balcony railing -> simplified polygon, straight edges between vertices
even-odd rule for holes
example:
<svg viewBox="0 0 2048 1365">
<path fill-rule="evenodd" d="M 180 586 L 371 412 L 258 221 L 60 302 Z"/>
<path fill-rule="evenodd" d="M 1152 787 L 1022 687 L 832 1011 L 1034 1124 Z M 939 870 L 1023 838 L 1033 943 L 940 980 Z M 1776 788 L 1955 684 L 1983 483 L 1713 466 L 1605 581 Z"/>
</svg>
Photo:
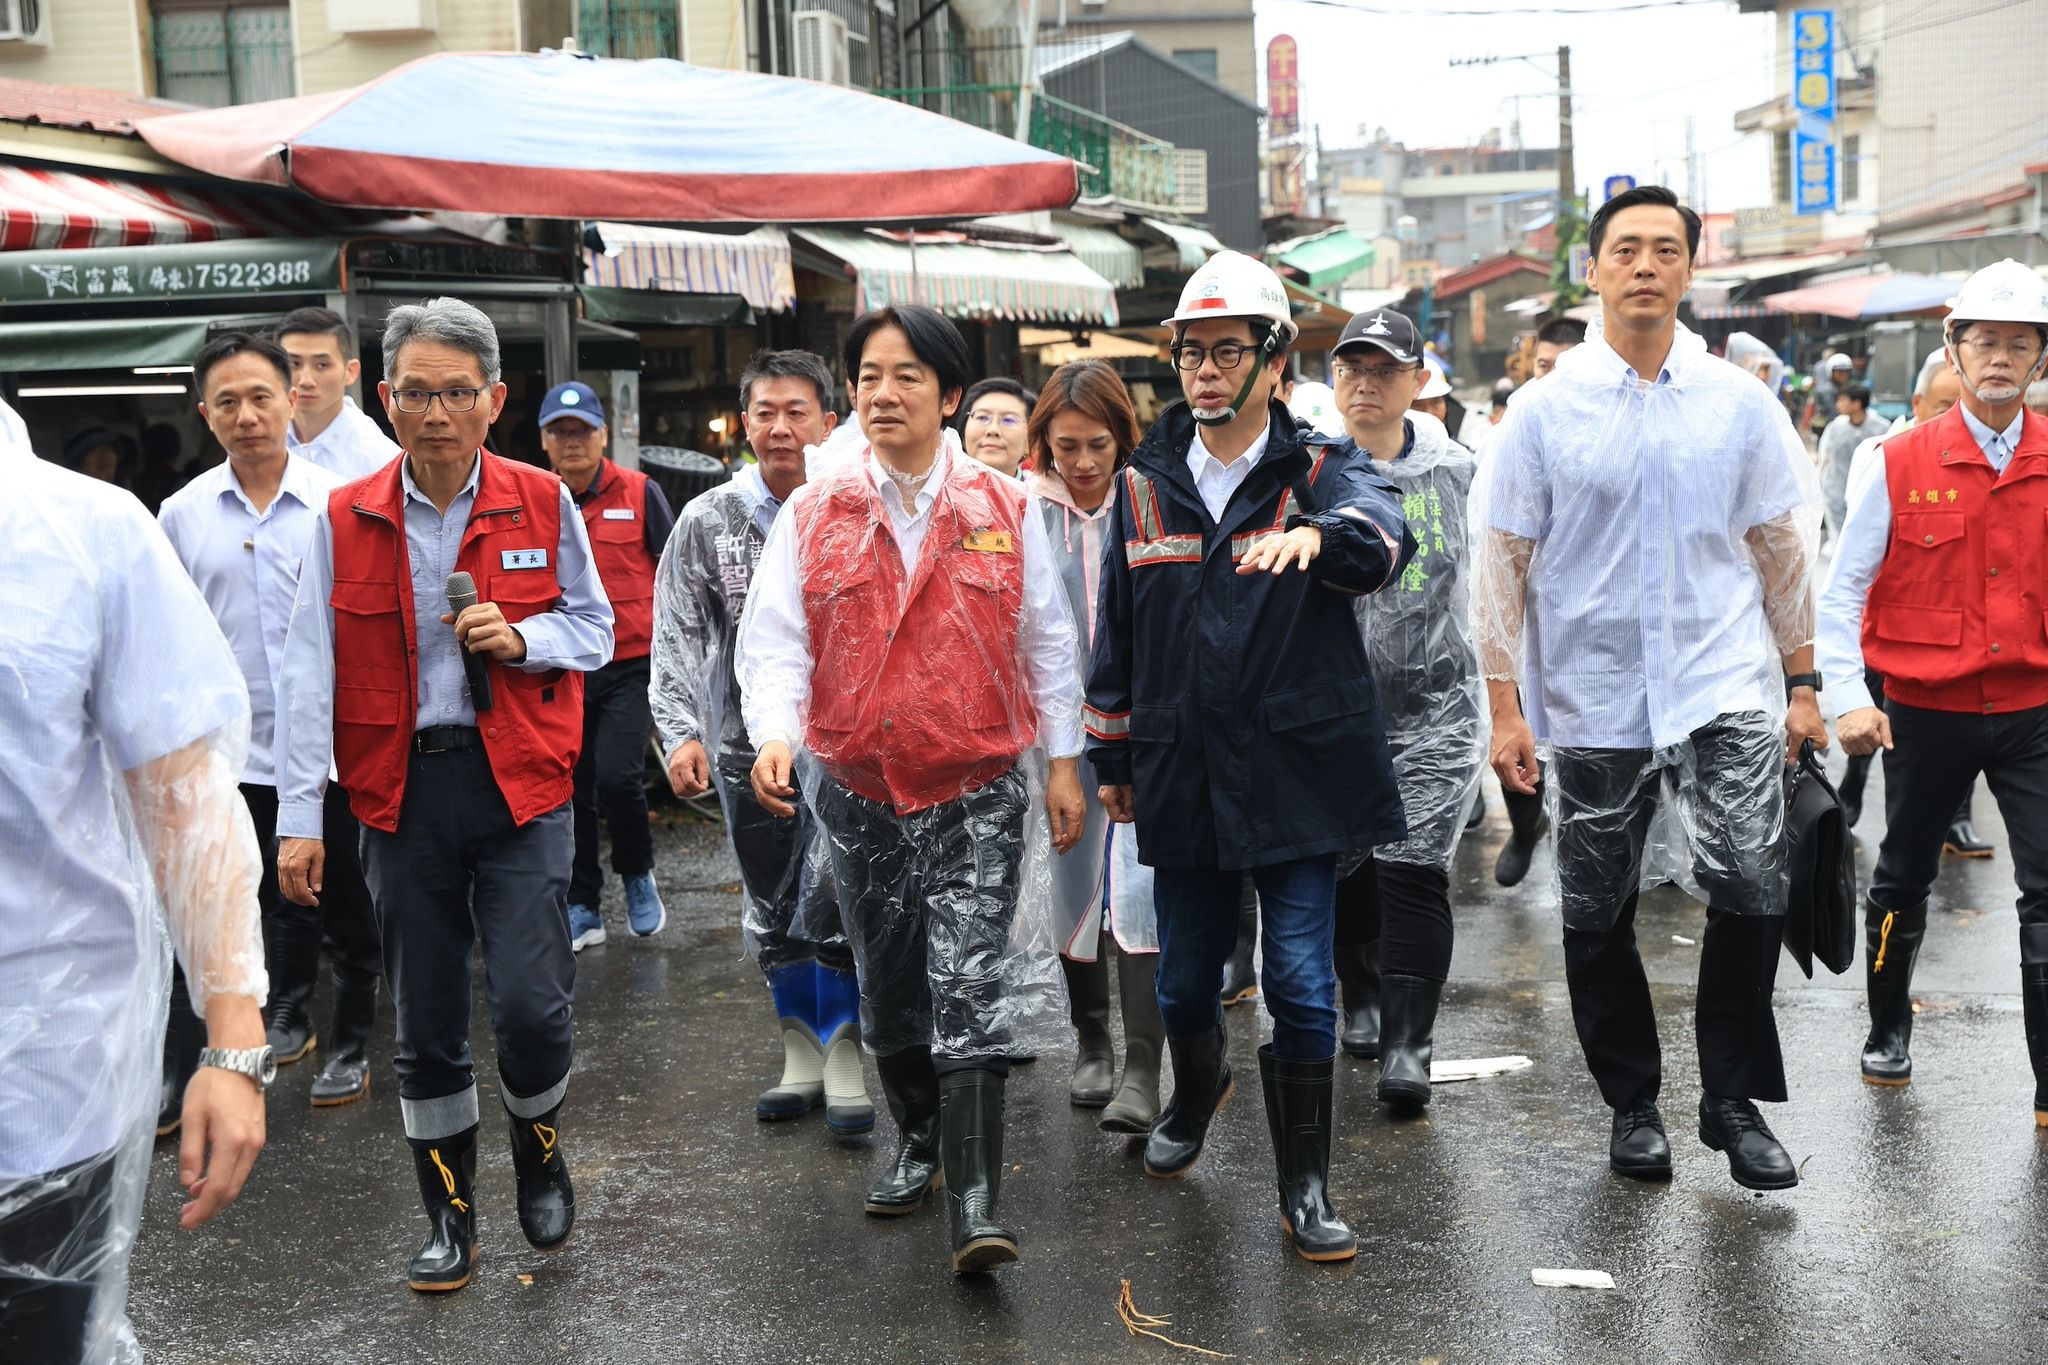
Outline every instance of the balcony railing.
<svg viewBox="0 0 2048 1365">
<path fill-rule="evenodd" d="M 213 107 L 294 96 L 295 61 L 289 8 L 284 5 L 225 5 L 215 8 L 176 9 L 153 15 L 150 29 L 158 96 Z"/>
<path fill-rule="evenodd" d="M 1107 117 L 1037 91 L 1031 99 L 1028 138 L 1031 145 L 1072 159 L 1079 166 L 1082 198 L 1114 199 L 1135 207 L 1169 211 L 1179 208 L 1177 150 L 1173 144 L 1140 132 Z M 964 84 L 883 89 L 875 92 L 1009 137 L 1017 135 L 1022 86 L 1014 84 Z"/>
<path fill-rule="evenodd" d="M 677 24 L 678 8 L 674 0 L 578 0 L 576 34 L 580 49 L 600 56 L 631 59 L 678 58 L 679 52 Z"/>
</svg>

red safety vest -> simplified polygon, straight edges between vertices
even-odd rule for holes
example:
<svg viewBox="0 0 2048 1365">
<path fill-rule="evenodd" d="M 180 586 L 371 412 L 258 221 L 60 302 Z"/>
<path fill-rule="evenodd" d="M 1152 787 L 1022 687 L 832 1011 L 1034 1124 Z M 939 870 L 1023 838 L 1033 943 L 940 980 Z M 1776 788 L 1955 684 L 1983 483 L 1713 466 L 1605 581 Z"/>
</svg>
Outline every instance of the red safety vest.
<svg viewBox="0 0 2048 1365">
<path fill-rule="evenodd" d="M 332 533 L 335 676 L 334 748 L 337 770 L 355 816 L 367 826 L 395 833 L 401 809 L 417 715 L 417 635 L 408 551 L 403 530 L 402 458 L 375 474 L 333 490 L 327 502 Z M 481 466 L 473 508 L 455 563 L 475 578 L 479 602 L 495 602 L 511 624 L 552 609 L 561 597 L 556 560 L 560 538 L 560 483 L 552 473 L 479 451 Z M 494 706 L 478 719 L 491 770 L 516 822 L 521 825 L 568 802 L 582 736 L 582 678 L 579 672 L 556 669 L 532 672 L 493 664 L 490 669 Z M 517 567 L 537 554 L 540 567 Z"/>
<path fill-rule="evenodd" d="M 1992 468 L 1963 420 L 1961 405 L 1936 420 L 1885 440 L 1883 448 L 1894 532 L 1868 596 L 1861 633 L 1866 664 L 1883 676 L 1886 695 L 1909 706 L 1948 712 L 2005 713 L 2048 704 L 2048 422 L 2027 414 L 2018 447 L 2002 475 Z"/>
<path fill-rule="evenodd" d="M 836 471 L 796 507 L 798 568 L 813 660 L 813 682 L 804 743 L 844 787 L 904 813 L 948 802 L 1001 776 L 1035 737 L 1037 718 L 1022 681 L 1017 642 L 1024 595 L 1023 534 L 1026 500 L 1022 485 L 956 454 L 930 512 L 930 527 L 906 590 L 905 567 L 864 461 Z"/>
<path fill-rule="evenodd" d="M 647 548 L 645 516 L 647 476 L 621 467 L 606 459 L 600 467 L 594 492 L 578 506 L 588 531 L 593 558 L 615 615 L 615 661 L 648 657 L 651 650 L 653 605 L 657 559 Z"/>
</svg>

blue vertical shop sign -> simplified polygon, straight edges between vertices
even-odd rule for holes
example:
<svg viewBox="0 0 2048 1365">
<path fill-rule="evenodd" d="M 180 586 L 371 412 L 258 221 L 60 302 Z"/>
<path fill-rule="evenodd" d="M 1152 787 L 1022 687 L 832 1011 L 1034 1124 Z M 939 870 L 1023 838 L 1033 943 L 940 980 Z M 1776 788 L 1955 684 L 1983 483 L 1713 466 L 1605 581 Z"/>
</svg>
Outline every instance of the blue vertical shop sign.
<svg viewBox="0 0 2048 1365">
<path fill-rule="evenodd" d="M 1791 17 L 1793 49 L 1792 92 L 1797 121 L 1792 140 L 1792 175 L 1795 212 L 1804 215 L 1834 211 L 1838 206 L 1837 141 L 1835 123 L 1836 88 L 1834 71 L 1835 17 L 1833 10 L 1798 10 Z"/>
</svg>

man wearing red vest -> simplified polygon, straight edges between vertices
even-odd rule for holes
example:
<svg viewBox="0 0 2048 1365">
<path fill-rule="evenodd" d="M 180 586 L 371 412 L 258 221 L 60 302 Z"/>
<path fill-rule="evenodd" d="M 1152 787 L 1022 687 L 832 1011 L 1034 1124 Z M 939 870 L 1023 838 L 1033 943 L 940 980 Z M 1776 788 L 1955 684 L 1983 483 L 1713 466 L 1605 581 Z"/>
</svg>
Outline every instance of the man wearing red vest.
<svg viewBox="0 0 2048 1365">
<path fill-rule="evenodd" d="M 869 1191 L 866 1210 L 881 1215 L 907 1214 L 942 1185 L 950 1212 L 953 1270 L 979 1273 L 1019 1258 L 1015 1235 L 996 1221 L 1009 1048 L 1000 970 L 1017 905 L 1029 797 L 1017 757 L 1036 742 L 1052 759 L 1046 799 L 1054 847 L 1063 854 L 1082 834 L 1077 638 L 1040 517 L 1028 515 L 1023 485 L 970 458 L 945 425 L 973 377 L 963 338 L 933 310 L 906 304 L 857 318 L 845 343 L 845 369 L 868 448 L 795 490 L 764 545 L 741 630 L 739 671 L 745 727 L 759 745 L 751 781 L 760 804 L 777 816 L 793 814 L 793 749 L 801 742 L 824 770 L 805 790 L 825 832 L 860 984 L 863 1033 L 903 1139 L 894 1162 Z"/>
<path fill-rule="evenodd" d="M 629 924 L 636 935 L 648 937 L 664 927 L 665 910 L 652 873 L 653 849 L 645 790 L 645 756 L 652 724 L 649 696 L 655 570 L 675 521 L 660 487 L 638 471 L 623 469 L 605 456 L 608 432 L 602 401 L 588 385 L 573 381 L 554 386 L 544 398 L 539 414 L 542 448 L 582 514 L 596 567 L 614 611 L 616 645 L 611 662 L 591 674 L 585 682 L 583 748 L 575 773 L 575 856 L 567 906 L 574 950 L 606 941 L 600 913 L 599 815 L 612 840 L 612 867 L 624 883 Z"/>
<path fill-rule="evenodd" d="M 279 884 L 288 899 L 314 905 L 323 889 L 322 799 L 331 761 L 363 827 L 362 850 L 394 1005 L 401 1108 L 430 1228 L 408 1274 L 414 1290 L 443 1292 L 467 1285 L 476 1264 L 474 1182 L 479 1111 L 469 1045 L 472 953 L 480 936 L 503 1101 L 508 1111 L 521 1231 L 536 1248 L 559 1246 L 573 1226 L 574 1198 L 560 1140 L 559 1114 L 570 1069 L 574 963 L 565 909 L 572 853 L 571 780 L 582 737 L 582 673 L 602 667 L 613 653 L 613 619 L 580 517 L 555 475 L 485 453 L 481 442 L 506 401 L 494 328 L 477 308 L 448 298 L 393 309 L 386 320 L 382 398 L 405 456 L 329 494 L 302 569 L 278 685 Z M 450 612 L 450 576 L 473 578 L 475 603 Z"/>
<path fill-rule="evenodd" d="M 1961 378 L 1962 401 L 1943 415 L 1886 439 L 1857 474 L 1836 560 L 1821 601 L 1820 661 L 1839 698 L 1837 736 L 1851 756 L 1883 751 L 1887 823 L 1867 905 L 1866 972 L 1871 1029 L 1862 1054 L 1861 1073 L 1871 1084 L 1901 1086 L 1910 1082 L 1911 980 L 1949 819 L 1983 773 L 2006 821 L 2017 876 L 2024 1026 L 2035 1079 L 2035 1121 L 2048 1129 L 2048 618 L 2042 596 L 2048 569 L 2048 422 L 2024 409 L 2026 388 L 2048 363 L 2048 283 L 2030 267 L 2008 259 L 1976 272 L 1951 301 L 1945 332 L 1950 365 Z M 1884 678 L 1883 705 L 1874 705 L 1864 681 L 1866 665 Z"/>
</svg>

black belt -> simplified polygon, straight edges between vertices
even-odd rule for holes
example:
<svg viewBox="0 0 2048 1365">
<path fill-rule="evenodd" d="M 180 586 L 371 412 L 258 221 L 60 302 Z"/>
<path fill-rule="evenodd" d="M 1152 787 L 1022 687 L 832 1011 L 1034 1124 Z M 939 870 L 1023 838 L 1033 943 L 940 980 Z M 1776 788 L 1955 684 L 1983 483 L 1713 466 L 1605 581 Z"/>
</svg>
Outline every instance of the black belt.
<svg viewBox="0 0 2048 1365">
<path fill-rule="evenodd" d="M 478 728 L 471 726 L 438 726 L 415 731 L 413 747 L 417 754 L 431 754 L 473 750 L 481 747 L 481 736 Z"/>
</svg>

